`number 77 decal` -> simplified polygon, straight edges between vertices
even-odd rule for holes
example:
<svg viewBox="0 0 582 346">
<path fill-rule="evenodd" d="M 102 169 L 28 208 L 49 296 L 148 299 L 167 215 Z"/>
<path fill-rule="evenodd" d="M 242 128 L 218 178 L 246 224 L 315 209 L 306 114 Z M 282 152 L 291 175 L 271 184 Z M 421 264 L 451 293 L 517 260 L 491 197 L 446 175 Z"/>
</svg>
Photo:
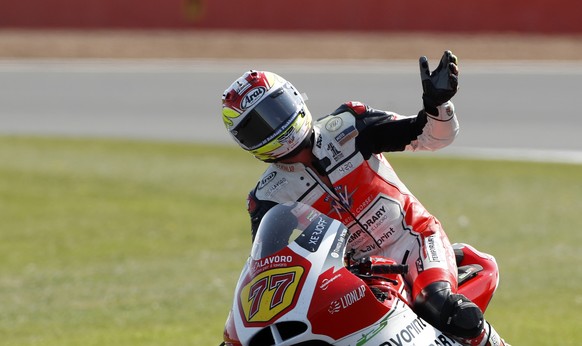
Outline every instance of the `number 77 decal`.
<svg viewBox="0 0 582 346">
<path fill-rule="evenodd" d="M 255 277 L 241 289 L 239 297 L 239 302 L 243 312 L 246 322 L 267 322 L 271 320 L 288 308 L 292 307 L 296 300 L 298 289 L 304 269 L 299 266 L 282 268 L 271 269 L 261 273 Z"/>
</svg>

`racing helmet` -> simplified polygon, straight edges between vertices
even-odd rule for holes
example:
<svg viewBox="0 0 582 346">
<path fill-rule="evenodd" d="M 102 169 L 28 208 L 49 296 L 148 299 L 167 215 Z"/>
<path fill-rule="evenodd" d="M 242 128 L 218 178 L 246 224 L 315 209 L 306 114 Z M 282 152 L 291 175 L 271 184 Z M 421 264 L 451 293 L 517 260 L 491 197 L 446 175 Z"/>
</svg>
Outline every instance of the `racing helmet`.
<svg viewBox="0 0 582 346">
<path fill-rule="evenodd" d="M 305 104 L 304 98 L 290 82 L 272 72 L 250 70 L 234 81 L 230 87 L 226 89 L 222 97 L 222 115 L 225 126 L 233 138 L 244 150 L 248 151 L 260 160 L 267 162 L 274 162 L 295 152 L 301 148 L 310 141 L 312 130 L 312 117 Z"/>
</svg>

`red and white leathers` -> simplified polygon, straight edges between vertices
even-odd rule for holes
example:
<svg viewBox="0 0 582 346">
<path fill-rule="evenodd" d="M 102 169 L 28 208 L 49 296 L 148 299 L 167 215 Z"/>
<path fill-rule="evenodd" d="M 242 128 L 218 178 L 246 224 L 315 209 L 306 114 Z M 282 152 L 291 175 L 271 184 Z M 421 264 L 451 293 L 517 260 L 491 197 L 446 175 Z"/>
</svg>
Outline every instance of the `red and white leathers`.
<svg viewBox="0 0 582 346">
<path fill-rule="evenodd" d="M 404 116 L 394 113 L 376 110 L 357 102 L 350 102 L 343 105 L 330 115 L 314 122 L 312 151 L 317 160 L 313 163 L 316 171 L 300 163 L 289 164 L 279 163 L 270 164 L 249 196 L 249 209 L 254 233 L 262 216 L 273 204 L 291 201 L 299 201 L 313 206 L 320 211 L 343 222 L 351 232 L 348 249 L 354 249 L 356 259 L 372 255 L 386 256 L 409 265 L 409 273 L 406 278 L 412 288 L 413 298 L 428 284 L 437 281 L 447 281 L 456 291 L 457 283 L 457 269 L 454 255 L 448 239 L 439 221 L 425 209 L 398 177 L 382 152 L 395 151 L 437 150 L 450 144 L 457 135 L 459 127 L 453 105 L 450 101 L 438 107 L 438 115 L 434 116 L 422 111 L 417 116 Z M 327 185 L 319 176 L 327 176 L 333 186 Z"/>
</svg>

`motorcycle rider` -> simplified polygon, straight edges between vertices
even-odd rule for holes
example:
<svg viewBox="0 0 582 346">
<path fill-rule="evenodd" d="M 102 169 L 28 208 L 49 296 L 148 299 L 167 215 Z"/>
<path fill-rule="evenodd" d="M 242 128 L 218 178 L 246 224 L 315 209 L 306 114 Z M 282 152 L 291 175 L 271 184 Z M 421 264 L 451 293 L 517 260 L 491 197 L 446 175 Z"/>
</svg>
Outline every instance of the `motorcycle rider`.
<svg viewBox="0 0 582 346">
<path fill-rule="evenodd" d="M 453 104 L 450 100 L 458 90 L 458 73 L 457 58 L 449 51 L 445 51 L 437 68 L 431 73 L 425 56 L 419 60 L 423 93 L 423 108 L 417 115 L 405 116 L 392 112 L 377 110 L 358 102 L 347 102 L 325 117 L 314 122 L 303 97 L 291 83 L 271 72 L 251 70 L 236 80 L 225 91 L 222 98 L 222 113 L 225 126 L 233 138 L 242 148 L 261 160 L 270 164 L 248 197 L 248 209 L 251 219 L 253 239 L 263 215 L 275 204 L 293 201 L 298 201 L 311 205 L 320 211 L 343 222 L 351 232 L 347 248 L 354 251 L 354 259 L 375 255 L 389 257 L 409 265 L 410 271 L 405 277 L 412 289 L 414 309 L 423 319 L 468 345 L 505 345 L 495 330 L 486 322 L 480 309 L 466 297 L 457 293 L 457 268 L 452 247 L 439 221 L 425 209 L 398 177 L 382 153 L 393 151 L 437 150 L 450 144 L 457 135 L 459 127 Z"/>
</svg>

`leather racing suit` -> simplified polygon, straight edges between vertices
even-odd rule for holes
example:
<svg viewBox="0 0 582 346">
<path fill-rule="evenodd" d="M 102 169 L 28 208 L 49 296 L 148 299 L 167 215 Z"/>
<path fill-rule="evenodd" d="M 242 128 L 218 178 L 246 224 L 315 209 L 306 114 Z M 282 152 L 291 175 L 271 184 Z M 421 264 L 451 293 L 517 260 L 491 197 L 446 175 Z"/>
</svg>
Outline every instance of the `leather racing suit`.
<svg viewBox="0 0 582 346">
<path fill-rule="evenodd" d="M 417 116 L 404 116 L 394 113 L 374 109 L 358 102 L 347 102 L 331 114 L 313 123 L 312 151 L 316 159 L 313 163 L 316 171 L 300 163 L 289 164 L 272 163 L 264 173 L 256 186 L 249 195 L 248 204 L 254 236 L 262 217 L 274 204 L 295 201 L 311 205 L 320 211 L 343 222 L 349 228 L 351 235 L 348 242 L 348 250 L 353 249 L 355 259 L 372 255 L 385 256 L 409 265 L 409 271 L 406 278 L 412 288 L 413 298 L 428 284 L 437 281 L 448 281 L 456 291 L 457 283 L 457 268 L 450 243 L 438 220 L 425 209 L 400 180 L 382 152 L 398 151 L 437 150 L 450 144 L 456 136 L 459 128 L 453 105 L 450 101 L 436 108 L 439 114 L 435 116 L 428 114 L 422 109 Z M 333 185 L 329 187 L 319 176 L 327 176 Z"/>
</svg>

